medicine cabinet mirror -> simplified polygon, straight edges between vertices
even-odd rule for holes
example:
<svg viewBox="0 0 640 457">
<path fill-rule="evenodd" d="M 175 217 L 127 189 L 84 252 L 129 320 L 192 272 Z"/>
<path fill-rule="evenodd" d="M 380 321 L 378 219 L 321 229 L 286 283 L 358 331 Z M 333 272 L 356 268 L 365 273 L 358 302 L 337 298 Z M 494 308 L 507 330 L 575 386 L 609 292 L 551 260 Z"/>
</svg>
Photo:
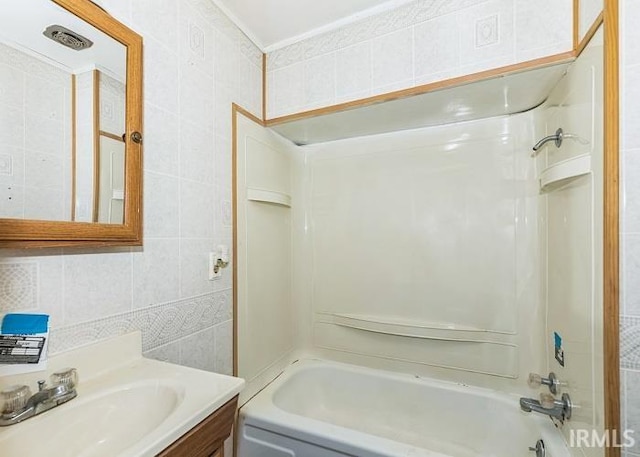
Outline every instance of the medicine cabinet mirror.
<svg viewBox="0 0 640 457">
<path fill-rule="evenodd" d="M 0 6 L 0 247 L 30 247 L 128 245 L 141 244 L 142 158 L 141 112 L 142 76 L 142 38 L 89 0 L 25 0 L 3 2 Z"/>
</svg>

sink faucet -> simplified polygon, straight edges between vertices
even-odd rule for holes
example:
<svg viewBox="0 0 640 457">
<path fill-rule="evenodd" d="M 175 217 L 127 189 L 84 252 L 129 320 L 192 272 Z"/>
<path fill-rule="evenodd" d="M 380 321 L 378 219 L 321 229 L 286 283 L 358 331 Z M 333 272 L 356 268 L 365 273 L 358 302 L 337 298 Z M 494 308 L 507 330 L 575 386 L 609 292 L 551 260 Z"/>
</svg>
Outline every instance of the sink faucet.
<svg viewBox="0 0 640 457">
<path fill-rule="evenodd" d="M 568 394 L 564 393 L 561 398 L 561 400 L 556 400 L 551 394 L 540 394 L 541 401 L 529 398 L 520 398 L 520 406 L 521 410 L 528 413 L 534 411 L 538 413 L 544 414 L 563 422 L 571 418 L 572 408 L 571 400 Z"/>
<path fill-rule="evenodd" d="M 32 395 L 28 386 L 14 386 L 2 392 L 3 402 L 3 406 L 0 412 L 0 426 L 6 426 L 13 425 L 40 414 L 58 406 L 76 397 L 77 373 L 75 369 L 67 369 L 55 373 L 51 376 L 52 386 L 48 388 L 45 381 L 38 381 L 38 392 Z"/>
</svg>

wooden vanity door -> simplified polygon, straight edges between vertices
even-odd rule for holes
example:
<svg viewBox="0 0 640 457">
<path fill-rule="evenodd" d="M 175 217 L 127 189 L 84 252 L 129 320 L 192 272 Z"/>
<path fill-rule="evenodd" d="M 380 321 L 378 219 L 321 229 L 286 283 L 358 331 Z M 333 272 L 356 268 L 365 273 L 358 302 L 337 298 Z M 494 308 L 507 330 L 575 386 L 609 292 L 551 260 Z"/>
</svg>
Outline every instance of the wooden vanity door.
<svg viewBox="0 0 640 457">
<path fill-rule="evenodd" d="M 235 416 L 238 397 L 236 397 L 220 408 L 213 413 L 158 455 L 158 457 L 224 457 L 224 441 L 230 436 Z"/>
</svg>

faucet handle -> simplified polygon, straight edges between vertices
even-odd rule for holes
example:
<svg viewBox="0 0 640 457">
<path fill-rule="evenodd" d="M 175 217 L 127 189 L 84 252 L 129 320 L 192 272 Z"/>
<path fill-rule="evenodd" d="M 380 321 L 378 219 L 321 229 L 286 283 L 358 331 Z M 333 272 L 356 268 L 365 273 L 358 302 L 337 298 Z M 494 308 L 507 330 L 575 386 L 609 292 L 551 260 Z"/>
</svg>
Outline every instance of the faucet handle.
<svg viewBox="0 0 640 457">
<path fill-rule="evenodd" d="M 25 385 L 15 385 L 9 387 L 1 392 L 0 393 L 0 414 L 11 414 L 24 408 L 31 396 L 31 391 L 29 387 Z"/>
<path fill-rule="evenodd" d="M 70 390 L 74 389 L 78 383 L 78 379 L 77 370 L 74 368 L 66 368 L 53 373 L 50 378 L 52 385 L 57 386 L 64 386 Z"/>
<path fill-rule="evenodd" d="M 554 396 L 548 393 L 541 393 L 540 396 L 540 403 L 542 407 L 546 409 L 550 409 L 554 408 L 555 404 L 555 400 Z"/>
<path fill-rule="evenodd" d="M 542 384 L 542 377 L 538 374 L 534 373 L 530 373 L 528 377 L 528 379 L 527 383 L 529 387 L 535 389 L 535 388 L 539 388 Z"/>
<path fill-rule="evenodd" d="M 542 377 L 538 374 L 534 373 L 530 373 L 527 382 L 530 388 L 536 389 L 543 385 L 548 386 L 550 391 L 554 395 L 558 393 L 558 386 L 565 385 L 558 380 L 556 375 L 552 371 L 547 378 Z"/>
</svg>

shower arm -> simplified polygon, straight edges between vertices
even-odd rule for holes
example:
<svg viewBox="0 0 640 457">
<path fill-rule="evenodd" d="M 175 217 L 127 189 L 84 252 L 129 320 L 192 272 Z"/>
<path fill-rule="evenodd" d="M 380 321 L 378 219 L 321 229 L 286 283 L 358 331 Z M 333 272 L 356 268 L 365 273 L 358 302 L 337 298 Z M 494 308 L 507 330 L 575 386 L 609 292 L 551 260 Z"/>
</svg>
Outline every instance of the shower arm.
<svg viewBox="0 0 640 457">
<path fill-rule="evenodd" d="M 564 137 L 564 133 L 562 128 L 558 128 L 555 133 L 556 134 L 545 137 L 536 143 L 533 148 L 533 152 L 530 157 L 536 157 L 538 154 L 540 149 L 547 143 L 554 140 L 556 147 L 559 148 L 562 144 Z"/>
</svg>

